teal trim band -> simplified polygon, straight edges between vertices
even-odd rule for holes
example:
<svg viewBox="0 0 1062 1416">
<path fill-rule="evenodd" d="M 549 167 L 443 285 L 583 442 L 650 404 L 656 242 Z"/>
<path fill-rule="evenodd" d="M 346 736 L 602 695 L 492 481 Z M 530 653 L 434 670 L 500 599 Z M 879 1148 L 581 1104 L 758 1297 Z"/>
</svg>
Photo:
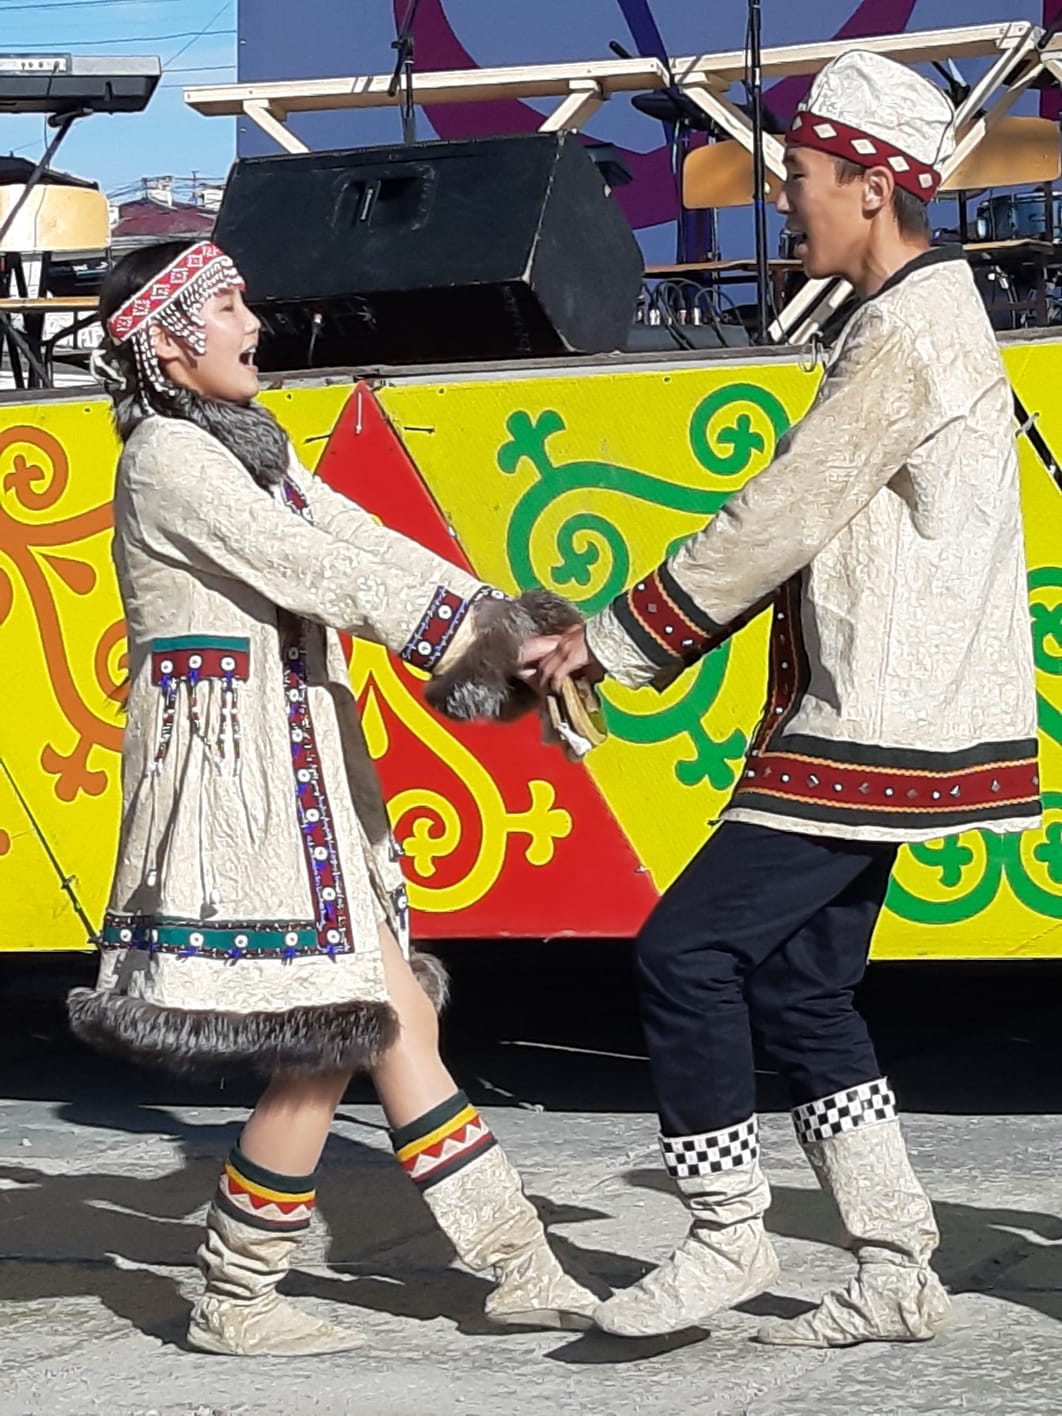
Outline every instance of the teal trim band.
<svg viewBox="0 0 1062 1416">
<path fill-rule="evenodd" d="M 318 951 L 317 931 L 312 928 L 284 931 L 264 929 L 233 929 L 190 928 L 185 925 L 165 925 L 160 921 L 158 925 L 149 927 L 149 941 L 158 943 L 162 947 L 196 948 L 209 951 L 231 952 L 235 947 L 249 954 L 280 953 L 289 948 L 294 948 L 301 952 Z M 152 932 L 157 936 L 151 940 Z"/>
<path fill-rule="evenodd" d="M 149 647 L 152 652 L 179 652 L 183 650 L 210 649 L 249 653 L 250 639 L 245 637 L 226 637 L 198 634 L 151 640 Z"/>
<path fill-rule="evenodd" d="M 105 920 L 101 938 L 104 946 L 190 955 L 288 959 L 302 955 L 326 952 L 315 927 L 301 923 L 271 925 L 262 921 L 243 924 L 227 922 L 222 928 L 185 920 L 179 921 L 162 916 L 126 916 L 109 914 Z"/>
</svg>

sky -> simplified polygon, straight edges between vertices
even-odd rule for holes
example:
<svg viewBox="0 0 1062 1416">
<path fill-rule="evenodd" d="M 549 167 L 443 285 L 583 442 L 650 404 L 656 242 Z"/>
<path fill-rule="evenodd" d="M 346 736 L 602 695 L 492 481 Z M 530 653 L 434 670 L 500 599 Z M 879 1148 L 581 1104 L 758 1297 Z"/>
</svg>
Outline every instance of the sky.
<svg viewBox="0 0 1062 1416">
<path fill-rule="evenodd" d="M 132 115 L 95 114 L 75 124 L 56 156 L 55 167 L 96 181 L 110 194 L 153 175 L 224 177 L 235 151 L 235 123 L 229 118 L 204 118 L 184 106 L 181 90 L 185 84 L 236 81 L 236 0 L 27 0 L 0 0 L 0 53 L 23 51 L 93 55 L 143 55 L 159 57 L 165 67 L 161 82 L 145 113 Z M 40 156 L 51 134 L 41 117 L 0 112 L 0 153 L 15 151 L 30 159 Z"/>
</svg>

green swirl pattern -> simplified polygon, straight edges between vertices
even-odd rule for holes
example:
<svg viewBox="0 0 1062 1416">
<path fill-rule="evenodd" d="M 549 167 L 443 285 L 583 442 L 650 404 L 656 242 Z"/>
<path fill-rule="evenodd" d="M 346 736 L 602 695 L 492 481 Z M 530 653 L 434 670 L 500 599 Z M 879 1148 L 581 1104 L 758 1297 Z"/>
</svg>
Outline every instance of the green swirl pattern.
<svg viewBox="0 0 1062 1416">
<path fill-rule="evenodd" d="M 507 419 L 508 438 L 496 455 L 501 472 L 511 475 L 528 462 L 538 477 L 515 505 L 507 530 L 507 554 L 515 577 L 522 590 L 541 585 L 532 563 L 532 543 L 543 513 L 559 498 L 581 490 L 599 489 L 708 520 L 723 505 L 731 491 L 689 486 L 609 462 L 554 460 L 548 442 L 567 428 L 557 410 L 545 410 L 535 418 L 520 409 Z M 705 781 L 718 792 L 732 787 L 748 746 L 747 734 L 736 730 L 722 740 L 710 734 L 703 721 L 720 694 L 729 664 L 729 644 L 707 656 L 688 676 L 689 686 L 680 699 L 651 713 L 631 713 L 605 698 L 604 711 L 609 733 L 633 744 L 654 744 L 685 738 L 691 753 L 677 762 L 674 771 L 680 784 L 691 787 Z M 756 456 L 771 456 L 774 444 L 754 427 L 750 407 L 764 415 L 775 442 L 788 429 L 789 417 L 779 399 L 754 383 L 735 383 L 714 391 L 699 402 L 689 421 L 688 442 L 699 465 L 717 477 L 734 478 L 746 470 Z M 550 586 L 577 603 L 586 615 L 594 614 L 630 585 L 632 558 L 625 536 L 613 522 L 594 512 L 582 510 L 564 518 L 555 536 L 554 561 L 549 568 Z M 686 537 L 678 537 L 657 550 L 657 560 L 673 552 Z M 595 591 L 587 592 L 595 574 L 601 583 Z"/>
</svg>

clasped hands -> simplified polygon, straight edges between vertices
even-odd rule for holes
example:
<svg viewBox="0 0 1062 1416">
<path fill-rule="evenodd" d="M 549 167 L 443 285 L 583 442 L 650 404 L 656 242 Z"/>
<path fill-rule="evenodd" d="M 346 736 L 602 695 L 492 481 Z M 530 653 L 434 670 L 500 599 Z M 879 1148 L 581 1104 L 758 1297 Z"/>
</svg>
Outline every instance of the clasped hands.
<svg viewBox="0 0 1062 1416">
<path fill-rule="evenodd" d="M 526 639 L 520 649 L 520 677 L 542 694 L 560 694 L 564 682 L 570 678 L 584 679 L 591 683 L 599 682 L 605 675 L 605 670 L 589 649 L 584 624 L 576 624 L 555 635 L 537 636 Z"/>
</svg>

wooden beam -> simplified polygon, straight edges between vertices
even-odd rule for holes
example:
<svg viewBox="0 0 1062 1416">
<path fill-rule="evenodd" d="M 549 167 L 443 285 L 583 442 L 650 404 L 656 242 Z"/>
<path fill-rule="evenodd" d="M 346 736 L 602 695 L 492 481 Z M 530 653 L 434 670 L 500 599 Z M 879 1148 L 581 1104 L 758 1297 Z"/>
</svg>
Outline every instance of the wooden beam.
<svg viewBox="0 0 1062 1416">
<path fill-rule="evenodd" d="M 579 131 L 604 103 L 605 99 L 598 84 L 590 80 L 579 80 L 572 83 L 572 91 L 552 113 L 540 124 L 539 132 L 567 131 Z"/>
<path fill-rule="evenodd" d="M 751 152 L 753 148 L 753 134 L 750 119 L 729 100 L 701 85 L 686 87 L 685 93 L 707 114 L 747 150 Z M 769 134 L 764 135 L 764 157 L 767 168 L 780 180 L 785 179 L 784 147 L 776 136 Z"/>
<path fill-rule="evenodd" d="M 666 88 L 669 80 L 662 64 L 654 58 L 501 68 L 429 72 L 415 75 L 414 96 L 419 104 L 460 103 L 496 99 L 563 97 L 572 91 L 572 84 L 584 79 L 595 83 L 606 98 L 612 94 Z M 238 116 L 247 102 L 263 102 L 276 114 L 333 109 L 395 107 L 402 103 L 402 92 L 389 96 L 390 75 L 371 75 L 327 79 L 194 87 L 184 89 L 184 102 L 202 114 Z"/>
<path fill-rule="evenodd" d="M 833 59 L 856 48 L 875 52 L 908 63 L 994 57 L 1026 35 L 1040 35 L 1038 27 L 1027 21 L 1019 21 L 927 31 L 909 31 L 901 34 L 837 40 L 765 49 L 763 53 L 763 72 L 766 77 L 804 76 L 815 73 Z M 747 57 L 743 50 L 679 57 L 670 61 L 679 84 L 702 82 L 705 73 L 732 82 L 742 81 L 746 71 Z"/>
<path fill-rule="evenodd" d="M 242 105 L 242 114 L 248 117 L 264 132 L 289 153 L 306 153 L 310 149 L 296 137 L 273 112 L 266 102 L 246 100 Z"/>
</svg>

